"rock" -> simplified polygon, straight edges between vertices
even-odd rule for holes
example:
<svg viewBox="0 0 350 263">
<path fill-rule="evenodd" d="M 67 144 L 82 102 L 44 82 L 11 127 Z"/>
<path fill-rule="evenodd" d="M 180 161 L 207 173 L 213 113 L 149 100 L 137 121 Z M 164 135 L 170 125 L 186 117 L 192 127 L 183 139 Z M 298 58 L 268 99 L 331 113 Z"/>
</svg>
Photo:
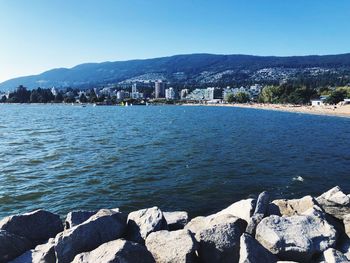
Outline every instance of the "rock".
<svg viewBox="0 0 350 263">
<path fill-rule="evenodd" d="M 77 255 L 71 263 L 107 263 L 105 262 L 114 263 L 151 263 L 155 262 L 150 252 L 144 246 L 134 242 L 128 241 L 121 239 L 108 242 L 101 245 L 97 248 L 89 252 L 82 253 Z"/>
<path fill-rule="evenodd" d="M 346 214 L 348 215 L 345 215 L 343 221 L 345 229 L 346 236 L 347 235 L 350 239 L 350 214 Z"/>
<path fill-rule="evenodd" d="M 255 236 L 256 227 L 265 216 L 266 215 L 268 210 L 269 200 L 270 199 L 269 194 L 265 191 L 259 195 L 253 216 L 249 219 L 247 227 L 246 232 L 252 235 L 253 236 Z"/>
<path fill-rule="evenodd" d="M 239 263 L 273 263 L 277 261 L 277 257 L 265 248 L 257 241 L 251 236 L 245 233 L 241 236 L 240 241 L 240 250 Z"/>
<path fill-rule="evenodd" d="M 341 220 L 343 220 L 345 215 L 350 213 L 350 200 L 349 196 L 345 195 L 340 188 L 341 187 L 336 186 L 318 197 L 316 199 L 319 204 L 326 212 L 327 213 Z"/>
<path fill-rule="evenodd" d="M 146 239 L 146 247 L 152 254 L 157 263 L 168 263 L 172 262 L 187 263 L 195 262 L 196 258 L 195 252 L 198 245 L 192 233 L 188 230 L 179 230 L 170 232 L 170 231 L 165 230 L 150 233 Z"/>
<path fill-rule="evenodd" d="M 324 261 L 327 263 L 343 263 L 350 262 L 344 254 L 343 254 L 339 251 L 332 248 L 330 248 L 323 252 Z"/>
<path fill-rule="evenodd" d="M 65 229 L 68 229 L 80 224 L 87 220 L 93 215 L 97 213 L 97 211 L 84 211 L 81 210 L 77 211 L 73 211 L 68 213 L 65 222 Z"/>
<path fill-rule="evenodd" d="M 189 229 L 192 233 L 195 233 L 195 237 L 200 246 L 198 251 L 201 262 L 238 262 L 239 254 L 239 240 L 246 226 L 246 221 L 237 217 L 226 214 L 209 218 L 203 217 L 199 217 L 192 220 L 185 227 L 185 229 Z"/>
<path fill-rule="evenodd" d="M 31 241 L 30 241 L 25 238 L 14 234 L 4 230 L 0 230 L 0 263 L 7 262 L 19 256 L 31 248 Z"/>
<path fill-rule="evenodd" d="M 334 227 L 325 220 L 319 217 L 302 215 L 301 216 L 281 217 L 273 215 L 263 219 L 257 227 L 256 234 L 256 239 L 266 248 L 271 252 L 281 258 L 279 259 L 305 262 L 309 261 L 314 254 L 319 253 L 335 245 L 338 236 Z"/>
<path fill-rule="evenodd" d="M 337 249 L 340 251 L 350 260 L 350 240 L 349 238 L 345 240 L 344 240 L 338 245 Z"/>
<path fill-rule="evenodd" d="M 106 242 L 120 238 L 124 235 L 126 228 L 126 216 L 122 213 L 107 209 L 103 209 L 81 224 L 64 231 L 56 236 L 55 241 L 55 251 L 58 262 L 62 263 L 71 262 L 77 254 L 93 250 L 102 244 Z"/>
<path fill-rule="evenodd" d="M 55 235 L 63 230 L 63 225 L 59 215 L 54 214 L 50 212 L 43 210 L 37 210 L 32 212 L 23 214 L 10 216 L 5 218 L 0 221 L 0 229 L 5 230 L 16 235 L 24 237 L 32 242 L 32 247 L 38 244 L 46 242 L 50 238 L 55 237 Z"/>
<path fill-rule="evenodd" d="M 314 205 L 318 205 L 317 201 L 312 197 L 310 196 L 306 196 L 300 199 L 289 199 L 291 200 L 284 199 L 280 199 L 272 201 L 272 202 L 269 206 L 269 211 L 272 211 L 271 207 L 273 206 L 277 207 L 278 211 L 279 212 L 275 215 L 287 216 L 300 215 L 304 212 L 313 207 Z M 268 214 L 276 214 L 272 212 L 271 212 Z"/>
<path fill-rule="evenodd" d="M 54 249 L 54 245 L 55 243 L 54 238 L 50 238 L 46 244 L 39 245 L 35 247 L 35 249 L 30 250 L 25 253 L 19 257 L 10 262 L 11 263 L 54 263 L 56 262 L 56 258 Z"/>
<path fill-rule="evenodd" d="M 177 230 L 185 228 L 184 227 L 188 222 L 188 213 L 183 211 L 176 211 L 172 212 L 163 212 L 163 214 L 167 222 L 168 227 L 170 231 Z"/>
<path fill-rule="evenodd" d="M 225 214 L 227 214 L 243 219 L 247 222 L 248 222 L 254 211 L 256 203 L 256 201 L 257 200 L 249 198 L 251 199 L 247 199 L 239 201 L 234 203 L 228 207 L 215 214 L 217 216 Z"/>
<path fill-rule="evenodd" d="M 150 233 L 161 230 L 168 230 L 167 222 L 161 210 L 157 207 L 151 207 L 153 208 L 144 209 L 132 212 L 128 215 L 127 224 L 127 239 L 144 245 L 146 238 Z"/>
</svg>

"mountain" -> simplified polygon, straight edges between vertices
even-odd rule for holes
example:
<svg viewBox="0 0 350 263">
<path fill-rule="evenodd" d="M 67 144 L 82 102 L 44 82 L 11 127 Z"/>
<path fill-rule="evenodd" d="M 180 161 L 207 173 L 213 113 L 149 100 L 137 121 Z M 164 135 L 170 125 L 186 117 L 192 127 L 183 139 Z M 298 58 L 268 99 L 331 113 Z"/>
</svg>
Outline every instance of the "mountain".
<svg viewBox="0 0 350 263">
<path fill-rule="evenodd" d="M 125 83 L 137 81 L 153 81 L 159 79 L 163 79 L 173 84 L 209 84 L 219 83 L 223 84 L 249 82 L 263 82 L 280 81 L 284 79 L 293 78 L 301 75 L 312 76 L 326 75 L 333 74 L 341 76 L 350 72 L 350 53 L 337 55 L 276 57 L 276 56 L 230 55 L 199 54 L 181 55 L 151 59 L 82 64 L 69 69 L 65 68 L 52 69 L 41 74 L 16 78 L 0 83 L 0 90 L 11 90 L 20 85 L 23 85 L 31 89 L 39 87 L 46 88 L 54 86 L 59 88 L 70 87 L 89 87 L 120 83 Z"/>
</svg>

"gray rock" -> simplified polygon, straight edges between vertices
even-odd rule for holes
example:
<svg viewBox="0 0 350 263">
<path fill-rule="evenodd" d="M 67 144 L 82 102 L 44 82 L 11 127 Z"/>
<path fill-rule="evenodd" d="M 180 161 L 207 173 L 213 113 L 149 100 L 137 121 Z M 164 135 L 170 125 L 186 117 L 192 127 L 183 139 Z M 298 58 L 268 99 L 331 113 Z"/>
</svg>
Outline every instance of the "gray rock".
<svg viewBox="0 0 350 263">
<path fill-rule="evenodd" d="M 129 263 L 153 263 L 155 262 L 150 252 L 144 246 L 134 242 L 128 241 L 121 239 L 108 242 L 101 245 L 97 248 L 89 252 L 82 253 L 77 255 L 72 262 L 73 263 Z"/>
<path fill-rule="evenodd" d="M 350 214 L 346 214 L 348 215 L 345 215 L 343 221 L 345 229 L 346 236 L 347 235 L 350 239 Z"/>
<path fill-rule="evenodd" d="M 65 229 L 68 229 L 80 224 L 84 222 L 90 218 L 93 215 L 97 213 L 97 211 L 84 211 L 81 210 L 77 211 L 73 211 L 68 213 L 66 218 L 65 221 Z"/>
<path fill-rule="evenodd" d="M 35 249 L 30 250 L 25 253 L 19 257 L 10 262 L 11 263 L 54 263 L 56 262 L 56 258 L 54 249 L 54 245 L 55 243 L 54 238 L 50 238 L 46 244 L 39 245 L 35 247 Z"/>
<path fill-rule="evenodd" d="M 256 201 L 257 200 L 249 198 L 251 199 L 247 199 L 239 201 L 234 203 L 228 207 L 215 214 L 215 216 L 224 215 L 222 214 L 227 214 L 243 219 L 247 222 L 248 222 L 254 212 L 256 203 Z"/>
<path fill-rule="evenodd" d="M 127 239 L 144 245 L 146 238 L 150 233 L 161 230 L 168 230 L 167 222 L 161 210 L 157 207 L 151 207 L 153 208 L 144 209 L 132 212 L 128 215 L 127 224 Z"/>
<path fill-rule="evenodd" d="M 265 248 L 257 241 L 251 236 L 245 233 L 241 236 L 240 241 L 240 252 L 239 263 L 273 263 L 277 261 L 277 257 Z"/>
<path fill-rule="evenodd" d="M 252 235 L 253 236 L 255 236 L 256 227 L 266 215 L 268 210 L 270 197 L 269 198 L 269 194 L 265 191 L 258 196 L 258 198 L 253 216 L 249 219 L 247 227 L 246 232 Z"/>
<path fill-rule="evenodd" d="M 311 208 L 315 205 L 318 205 L 317 201 L 312 197 L 310 196 L 305 196 L 305 197 L 298 199 L 289 199 L 291 200 L 284 199 L 280 199 L 272 201 L 269 206 L 270 215 L 274 214 L 283 216 L 287 216 L 300 215 L 304 212 Z M 278 210 L 276 214 L 276 212 L 271 212 L 271 207 L 277 207 Z"/>
<path fill-rule="evenodd" d="M 38 244 L 46 242 L 50 238 L 55 237 L 55 235 L 63 230 L 63 225 L 59 215 L 54 214 L 50 212 L 42 210 L 37 210 L 32 212 L 23 214 L 10 216 L 5 218 L 0 221 L 0 229 L 5 230 L 16 235 L 24 237 L 31 241 L 32 241 L 32 247 Z"/>
<path fill-rule="evenodd" d="M 172 212 L 163 212 L 163 214 L 167 222 L 168 227 L 170 231 L 177 230 L 185 228 L 184 227 L 188 222 L 188 213 L 184 211 L 176 211 Z"/>
<path fill-rule="evenodd" d="M 345 215 L 350 214 L 350 200 L 349 196 L 345 195 L 342 191 L 339 186 L 337 186 L 317 197 L 317 199 L 316 199 L 319 204 L 326 212 L 327 213 L 341 220 L 343 220 Z"/>
<path fill-rule="evenodd" d="M 192 220 L 185 227 L 185 229 L 189 229 L 192 233 L 195 233 L 195 237 L 200 246 L 198 251 L 201 262 L 238 262 L 239 256 L 239 240 L 246 226 L 246 221 L 237 217 L 226 214 L 220 216 L 205 218 L 207 217 L 199 217 Z"/>
<path fill-rule="evenodd" d="M 343 254 L 339 251 L 332 248 L 330 248 L 323 252 L 323 257 L 325 262 L 328 263 L 343 263 L 350 262 L 344 254 Z"/>
<path fill-rule="evenodd" d="M 283 217 L 273 215 L 263 219 L 258 226 L 256 232 L 256 239 L 266 248 L 271 252 L 281 258 L 279 259 L 305 262 L 309 261 L 314 254 L 319 253 L 335 245 L 338 236 L 334 227 L 325 220 L 319 217 L 303 215 L 299 216 Z"/>
<path fill-rule="evenodd" d="M 25 238 L 16 235 L 8 232 L 4 230 L 0 230 L 0 263 L 7 262 L 19 256 L 31 248 L 31 242 Z"/>
<path fill-rule="evenodd" d="M 350 261 L 350 240 L 349 238 L 344 240 L 340 241 L 342 242 L 337 242 L 339 243 L 337 247 L 338 250 L 341 251 Z"/>
<path fill-rule="evenodd" d="M 83 223 L 64 231 L 56 236 L 55 241 L 55 251 L 58 262 L 62 263 L 71 262 L 77 254 L 93 250 L 102 244 L 106 242 L 120 238 L 124 235 L 126 228 L 126 216 L 121 213 L 106 209 L 102 209 Z"/>
<path fill-rule="evenodd" d="M 183 230 L 171 231 L 163 230 L 149 234 L 146 240 L 146 247 L 152 254 L 157 263 L 169 263 L 173 262 L 184 263 L 188 263 L 195 262 L 196 258 L 195 252 L 198 245 L 192 233 L 188 230 Z"/>
</svg>

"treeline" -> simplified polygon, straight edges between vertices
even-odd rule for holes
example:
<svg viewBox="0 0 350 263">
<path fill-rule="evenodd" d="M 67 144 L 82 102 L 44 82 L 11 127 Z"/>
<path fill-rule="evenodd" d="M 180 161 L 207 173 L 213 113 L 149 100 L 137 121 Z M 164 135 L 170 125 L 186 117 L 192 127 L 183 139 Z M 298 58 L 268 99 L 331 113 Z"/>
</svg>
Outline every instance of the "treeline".
<svg viewBox="0 0 350 263">
<path fill-rule="evenodd" d="M 342 101 L 346 98 L 350 98 L 350 87 L 345 87 L 331 88 L 327 87 L 319 88 L 313 88 L 309 86 L 290 84 L 292 83 L 287 83 L 277 86 L 266 86 L 262 89 L 261 93 L 258 98 L 258 102 L 265 103 L 279 103 L 283 104 L 287 103 L 294 104 L 309 104 L 310 100 L 319 98 L 321 96 L 327 96 L 325 102 L 331 104 L 336 104 Z"/>
<path fill-rule="evenodd" d="M 90 103 L 103 102 L 106 100 L 106 96 L 102 95 L 98 97 L 93 89 L 89 90 L 84 93 L 79 94 L 79 91 L 74 89 L 68 88 L 62 92 L 62 90 L 55 92 L 57 94 L 53 94 L 50 89 L 44 89 L 40 88 L 29 90 L 26 87 L 20 86 L 17 89 L 9 94 L 8 99 L 5 95 L 0 98 L 0 103 L 63 103 L 61 102 L 70 103 L 75 103 L 78 99 L 81 103 L 85 103 L 92 102 Z"/>
</svg>

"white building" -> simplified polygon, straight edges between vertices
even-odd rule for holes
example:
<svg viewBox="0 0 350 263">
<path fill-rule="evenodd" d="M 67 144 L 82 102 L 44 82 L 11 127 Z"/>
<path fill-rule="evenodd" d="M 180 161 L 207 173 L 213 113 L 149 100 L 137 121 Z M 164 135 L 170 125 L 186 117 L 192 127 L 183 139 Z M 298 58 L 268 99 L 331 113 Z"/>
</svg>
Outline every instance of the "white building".
<svg viewBox="0 0 350 263">
<path fill-rule="evenodd" d="M 58 90 L 54 87 L 51 88 L 51 94 L 52 92 L 53 96 L 56 96 L 58 94 Z"/>
<path fill-rule="evenodd" d="M 137 88 L 137 84 L 135 83 L 133 83 L 132 86 L 132 91 L 130 95 L 132 99 L 142 99 L 143 97 L 143 93 L 138 92 Z"/>
<path fill-rule="evenodd" d="M 186 99 L 187 95 L 189 94 L 189 90 L 187 89 L 182 89 L 180 94 L 180 98 L 181 100 Z"/>
<path fill-rule="evenodd" d="M 171 87 L 167 89 L 165 89 L 165 98 L 168 100 L 174 100 L 176 95 L 175 92 L 175 90 Z"/>
</svg>

